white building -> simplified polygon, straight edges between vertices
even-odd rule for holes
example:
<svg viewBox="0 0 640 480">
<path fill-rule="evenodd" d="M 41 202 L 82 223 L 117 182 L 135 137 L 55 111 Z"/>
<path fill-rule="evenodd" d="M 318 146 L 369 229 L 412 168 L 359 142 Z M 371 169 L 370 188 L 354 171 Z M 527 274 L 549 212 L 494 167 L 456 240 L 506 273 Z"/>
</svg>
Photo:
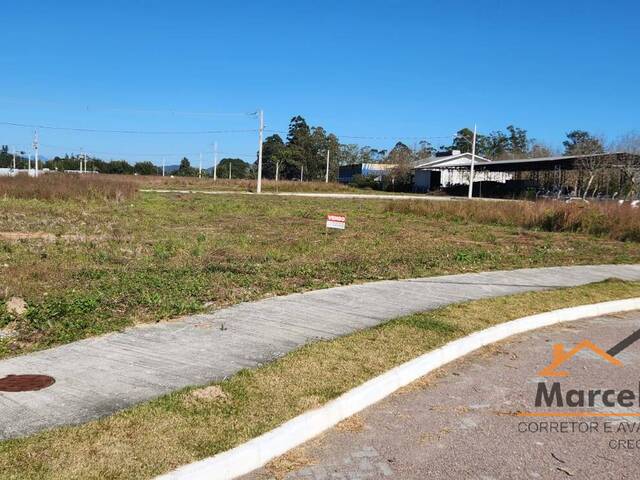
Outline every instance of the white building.
<svg viewBox="0 0 640 480">
<path fill-rule="evenodd" d="M 414 172 L 414 184 L 417 191 L 424 192 L 439 188 L 440 186 L 444 187 L 461 184 L 469 185 L 469 175 L 472 157 L 471 153 L 462 153 L 458 151 L 453 151 L 451 155 L 433 157 L 417 163 L 413 168 Z M 474 182 L 485 181 L 492 181 L 504 183 L 513 178 L 513 172 L 490 171 L 482 170 L 480 171 L 474 171 Z M 493 163 L 493 161 L 479 155 L 475 155 L 474 165 L 485 165 Z"/>
<path fill-rule="evenodd" d="M 35 169 L 22 169 L 4 168 L 0 168 L 0 176 L 16 176 L 20 174 L 24 174 L 33 177 L 35 176 Z M 42 169 L 39 169 L 38 173 L 41 174 L 49 173 L 51 169 L 46 168 Z"/>
</svg>

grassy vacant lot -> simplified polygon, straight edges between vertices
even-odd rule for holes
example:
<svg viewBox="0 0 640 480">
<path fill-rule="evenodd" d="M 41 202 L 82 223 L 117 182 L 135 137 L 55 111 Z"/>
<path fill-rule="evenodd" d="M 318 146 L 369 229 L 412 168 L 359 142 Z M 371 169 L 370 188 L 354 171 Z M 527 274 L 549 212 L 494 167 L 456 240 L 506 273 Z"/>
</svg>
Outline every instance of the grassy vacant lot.
<svg viewBox="0 0 640 480">
<path fill-rule="evenodd" d="M 400 210 L 387 201 L 296 198 L 133 193 L 128 183 L 121 187 L 84 180 L 80 185 L 74 178 L 75 197 L 50 195 L 30 190 L 35 198 L 24 198 L 0 184 L 0 296 L 6 299 L 16 295 L 25 299 L 30 307 L 21 319 L 8 314 L 0 297 L 0 327 L 13 336 L 0 338 L 0 358 L 111 331 L 140 322 L 150 322 L 267 296 L 365 281 L 495 269 L 595 263 L 627 263 L 640 261 L 640 244 L 582 233 L 537 231 L 538 226 L 479 219 L 456 212 Z M 326 213 L 347 214 L 347 231 L 325 234 L 324 220 Z M 495 209 L 497 204 L 482 202 L 479 207 L 463 202 L 459 208 Z M 510 203 L 509 208 L 515 212 L 524 207 L 522 203 Z"/>
<path fill-rule="evenodd" d="M 148 479 L 184 464 L 224 451 L 273 428 L 304 411 L 318 406 L 373 377 L 389 369 L 456 338 L 498 323 L 526 315 L 559 308 L 640 295 L 640 283 L 609 281 L 575 288 L 522 294 L 454 305 L 430 312 L 404 317 L 377 327 L 334 340 L 310 344 L 258 369 L 243 371 L 223 382 L 205 389 L 186 389 L 104 419 L 81 426 L 56 429 L 29 437 L 0 443 L 0 479 Z"/>
<path fill-rule="evenodd" d="M 133 179 L 141 188 L 160 189 L 179 189 L 214 190 L 256 192 L 256 179 L 242 179 L 230 180 L 222 178 L 214 181 L 210 178 L 182 177 L 138 176 Z M 264 192 L 322 192 L 345 193 L 386 193 L 378 191 L 360 189 L 337 183 L 286 181 L 276 181 L 263 179 L 262 186 Z"/>
<path fill-rule="evenodd" d="M 386 211 L 418 215 L 424 217 L 439 218 L 461 222 L 474 222 L 487 225 L 518 226 L 527 229 L 536 229 L 552 232 L 569 232 L 586 234 L 624 241 L 640 242 L 640 211 L 627 203 L 620 205 L 616 203 L 588 204 L 570 204 L 552 201 L 522 202 L 515 204 L 511 202 L 496 202 L 489 205 L 478 202 L 398 202 L 388 204 Z"/>
</svg>

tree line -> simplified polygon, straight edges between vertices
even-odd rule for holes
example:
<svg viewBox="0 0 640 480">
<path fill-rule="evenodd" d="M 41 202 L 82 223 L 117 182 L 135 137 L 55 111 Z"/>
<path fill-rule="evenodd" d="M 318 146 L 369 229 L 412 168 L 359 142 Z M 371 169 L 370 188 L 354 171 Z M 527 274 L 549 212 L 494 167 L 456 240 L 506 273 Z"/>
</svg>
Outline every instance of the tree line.
<svg viewBox="0 0 640 480">
<path fill-rule="evenodd" d="M 411 168 L 415 163 L 429 159 L 438 153 L 456 151 L 471 152 L 473 132 L 470 128 L 463 128 L 458 131 L 450 144 L 436 147 L 427 141 L 420 141 L 410 145 L 399 141 L 390 149 L 381 149 L 349 143 L 341 143 L 338 137 L 321 126 L 310 126 L 301 115 L 292 117 L 285 139 L 278 134 L 266 137 L 263 143 L 263 177 L 273 179 L 300 180 L 324 180 L 329 155 L 329 180 L 337 181 L 339 165 L 366 163 L 384 163 L 396 165 L 391 178 L 401 184 L 410 181 Z M 505 129 L 476 135 L 476 154 L 494 160 L 514 158 L 534 158 L 562 154 L 569 155 L 605 152 L 604 140 L 583 130 L 573 130 L 567 134 L 563 151 L 557 151 L 537 140 L 529 137 L 527 130 L 513 125 L 508 125 Z M 88 170 L 103 173 L 153 175 L 161 174 L 161 168 L 148 160 L 132 164 L 124 160 L 106 161 L 96 157 L 88 157 Z M 218 167 L 218 177 L 226 178 L 231 167 L 231 178 L 255 178 L 257 174 L 257 153 L 256 161 L 250 164 L 240 159 L 223 158 Z M 42 165 L 53 170 L 78 170 L 81 156 L 76 154 L 46 160 Z M 179 176 L 196 176 L 200 173 L 185 156 L 178 166 L 173 166 L 165 173 Z M 0 151 L 0 167 L 11 167 L 12 155 L 4 145 Z M 27 168 L 27 161 L 23 151 L 17 155 L 16 164 L 17 168 Z M 202 175 L 212 176 L 212 169 L 203 170 Z"/>
<path fill-rule="evenodd" d="M 94 156 L 86 156 L 87 171 L 109 174 L 162 175 L 162 167 L 156 165 L 150 161 L 143 161 L 132 164 L 124 160 L 114 160 L 106 161 Z M 228 179 L 230 167 L 232 178 L 237 179 L 252 178 L 252 165 L 238 158 L 224 158 L 217 164 L 218 176 Z M 62 157 L 58 156 L 39 162 L 39 167 L 57 171 L 79 171 L 81 162 L 85 160 L 84 156 L 79 154 L 68 154 Z M 199 176 L 199 169 L 192 167 L 188 158 L 184 157 L 178 166 L 169 166 L 165 169 L 167 175 L 182 176 Z M 12 168 L 14 161 L 14 153 L 10 152 L 7 145 L 1 145 L 0 150 L 0 168 Z M 25 152 L 19 151 L 15 155 L 15 165 L 17 169 L 26 169 L 30 166 L 34 168 L 34 159 L 27 156 Z M 202 170 L 202 176 L 213 176 L 213 168 L 207 168 Z"/>
<path fill-rule="evenodd" d="M 468 128 L 462 128 L 456 133 L 451 144 L 436 147 L 426 140 L 409 145 L 399 141 L 390 150 L 341 143 L 336 135 L 328 132 L 322 127 L 309 126 L 304 117 L 296 116 L 291 119 L 286 137 L 284 139 L 277 133 L 266 138 L 263 143 L 263 176 L 270 179 L 307 180 L 321 180 L 325 178 L 327 155 L 329 153 L 329 180 L 337 180 L 339 165 L 367 163 L 383 163 L 395 165 L 388 180 L 397 184 L 399 188 L 410 184 L 411 167 L 417 163 L 428 160 L 438 153 L 445 154 L 452 151 L 471 152 L 472 148 L 473 131 Z M 583 130 L 574 130 L 567 133 L 563 151 L 557 151 L 537 140 L 529 137 L 527 130 L 513 125 L 508 125 L 505 131 L 497 130 L 485 135 L 478 134 L 476 138 L 476 154 L 494 160 L 518 158 L 537 158 L 555 155 L 571 155 L 601 153 L 605 151 L 604 140 Z"/>
</svg>

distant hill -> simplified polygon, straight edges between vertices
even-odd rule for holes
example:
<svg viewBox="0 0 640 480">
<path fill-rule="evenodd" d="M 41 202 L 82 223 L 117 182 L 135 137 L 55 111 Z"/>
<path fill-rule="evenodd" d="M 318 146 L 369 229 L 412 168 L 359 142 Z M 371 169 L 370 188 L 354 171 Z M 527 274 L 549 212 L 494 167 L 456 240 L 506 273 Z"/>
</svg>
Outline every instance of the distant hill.
<svg viewBox="0 0 640 480">
<path fill-rule="evenodd" d="M 179 169 L 179 165 L 165 165 L 165 174 L 171 174 L 175 172 Z M 161 166 L 160 167 L 161 169 Z"/>
</svg>

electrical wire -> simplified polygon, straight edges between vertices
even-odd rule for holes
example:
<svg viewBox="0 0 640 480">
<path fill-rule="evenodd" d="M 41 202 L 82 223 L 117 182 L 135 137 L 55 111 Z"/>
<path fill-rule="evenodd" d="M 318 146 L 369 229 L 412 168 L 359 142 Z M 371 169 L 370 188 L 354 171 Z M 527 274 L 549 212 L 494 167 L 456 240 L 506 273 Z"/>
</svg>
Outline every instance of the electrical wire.
<svg viewBox="0 0 640 480">
<path fill-rule="evenodd" d="M 456 136 L 457 134 L 446 135 L 440 136 L 368 136 L 354 135 L 332 134 L 339 138 L 353 139 L 372 140 L 398 140 L 402 139 L 407 140 L 416 140 L 439 139 L 449 139 Z M 280 130 L 266 129 L 265 128 L 264 132 L 283 134 L 287 136 L 289 132 Z"/>
</svg>

